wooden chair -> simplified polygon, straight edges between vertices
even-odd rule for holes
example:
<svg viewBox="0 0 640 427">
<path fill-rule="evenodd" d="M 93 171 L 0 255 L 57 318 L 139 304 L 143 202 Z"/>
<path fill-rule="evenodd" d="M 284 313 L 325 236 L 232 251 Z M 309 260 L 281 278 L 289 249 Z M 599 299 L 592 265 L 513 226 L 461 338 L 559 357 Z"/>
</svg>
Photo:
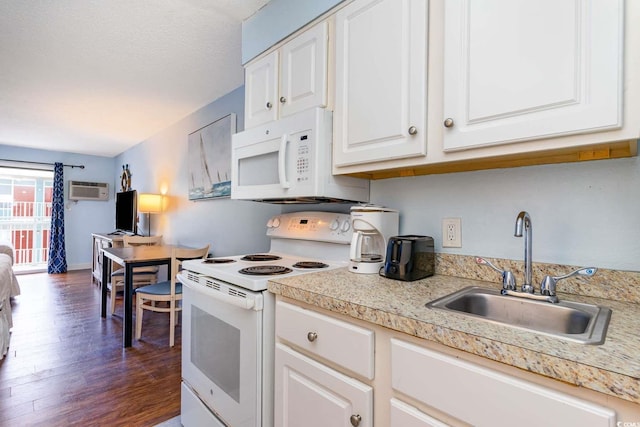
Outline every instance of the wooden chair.
<svg viewBox="0 0 640 427">
<path fill-rule="evenodd" d="M 182 305 L 177 303 L 182 300 L 182 284 L 176 281 L 176 275 L 180 270 L 183 261 L 189 259 L 206 258 L 209 249 L 209 245 L 198 249 L 174 248 L 172 252 L 172 274 L 170 280 L 146 286 L 136 288 L 136 339 L 140 339 L 142 328 L 143 314 L 144 310 L 148 310 L 158 312 L 170 312 L 170 324 L 169 345 L 174 347 L 175 327 L 178 321 L 177 312 L 182 310 Z M 168 306 L 154 304 L 157 302 L 168 302 Z"/>
<path fill-rule="evenodd" d="M 147 267 L 138 267 L 133 269 L 133 288 L 141 286 L 152 284 L 157 282 L 158 266 L 149 266 Z M 132 236 L 127 235 L 123 236 L 123 247 L 142 246 L 153 246 L 162 244 L 162 236 Z M 111 274 L 111 283 L 107 286 L 111 293 L 111 314 L 113 315 L 115 311 L 115 304 L 117 291 L 124 289 L 124 268 L 120 268 Z"/>
</svg>

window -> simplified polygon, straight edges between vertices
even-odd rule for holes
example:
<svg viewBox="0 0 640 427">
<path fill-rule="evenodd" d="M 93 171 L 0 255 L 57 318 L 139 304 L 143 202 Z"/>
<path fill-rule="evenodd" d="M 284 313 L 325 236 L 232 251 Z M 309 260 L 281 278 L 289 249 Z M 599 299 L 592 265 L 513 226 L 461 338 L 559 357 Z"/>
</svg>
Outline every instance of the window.
<svg viewBox="0 0 640 427">
<path fill-rule="evenodd" d="M 0 240 L 10 241 L 15 248 L 15 267 L 17 271 L 31 271 L 45 269 L 47 264 L 53 179 L 53 171 L 47 171 L 0 167 Z"/>
</svg>

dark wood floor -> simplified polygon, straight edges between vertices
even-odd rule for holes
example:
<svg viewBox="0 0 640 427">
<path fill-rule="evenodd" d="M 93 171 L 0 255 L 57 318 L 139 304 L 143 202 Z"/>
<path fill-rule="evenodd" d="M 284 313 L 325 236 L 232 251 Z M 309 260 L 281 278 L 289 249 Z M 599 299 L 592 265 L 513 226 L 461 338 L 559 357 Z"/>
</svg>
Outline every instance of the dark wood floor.
<svg viewBox="0 0 640 427">
<path fill-rule="evenodd" d="M 168 345 L 168 314 L 145 312 L 141 342 L 134 339 L 133 347 L 126 349 L 122 348 L 122 317 L 117 315 L 122 312 L 121 297 L 116 305 L 116 316 L 99 317 L 99 287 L 92 283 L 90 271 L 86 270 L 57 275 L 37 274 L 18 276 L 22 293 L 13 303 L 14 326 L 8 355 L 0 362 L 0 426 L 151 426 L 176 416 L 180 411 L 180 377 L 181 327 L 176 327 L 176 345 L 172 349 Z"/>
</svg>

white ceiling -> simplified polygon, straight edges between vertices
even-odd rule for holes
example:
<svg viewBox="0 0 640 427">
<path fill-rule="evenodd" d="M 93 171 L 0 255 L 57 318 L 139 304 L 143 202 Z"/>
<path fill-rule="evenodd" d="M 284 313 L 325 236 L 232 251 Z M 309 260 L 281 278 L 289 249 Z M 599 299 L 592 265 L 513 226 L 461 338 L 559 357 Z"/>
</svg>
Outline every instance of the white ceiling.
<svg viewBox="0 0 640 427">
<path fill-rule="evenodd" d="M 243 84 L 243 70 L 241 64 L 241 22 L 265 4 L 268 0 L 62 0 L 48 1 L 18 0 L 0 2 L 0 144 L 112 157 L 148 138 L 223 95 Z"/>
</svg>

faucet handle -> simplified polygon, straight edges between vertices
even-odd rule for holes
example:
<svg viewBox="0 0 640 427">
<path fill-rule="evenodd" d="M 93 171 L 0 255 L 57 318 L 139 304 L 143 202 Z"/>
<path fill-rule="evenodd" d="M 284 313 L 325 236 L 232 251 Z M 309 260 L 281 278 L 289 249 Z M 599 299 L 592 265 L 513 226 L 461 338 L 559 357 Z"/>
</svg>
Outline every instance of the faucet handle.
<svg viewBox="0 0 640 427">
<path fill-rule="evenodd" d="M 503 285 L 503 290 L 511 290 L 516 291 L 516 281 L 514 275 L 509 271 L 503 270 L 497 267 L 489 261 L 481 257 L 475 257 L 476 263 L 480 265 L 486 265 L 493 269 L 502 275 L 503 282 L 502 287 Z"/>
<path fill-rule="evenodd" d="M 593 267 L 585 267 L 587 268 L 582 268 L 561 276 L 545 276 L 541 284 L 541 294 L 548 296 L 556 296 L 557 281 L 568 278 L 573 276 L 580 275 L 590 277 L 594 275 L 597 271 L 597 268 Z"/>
</svg>

